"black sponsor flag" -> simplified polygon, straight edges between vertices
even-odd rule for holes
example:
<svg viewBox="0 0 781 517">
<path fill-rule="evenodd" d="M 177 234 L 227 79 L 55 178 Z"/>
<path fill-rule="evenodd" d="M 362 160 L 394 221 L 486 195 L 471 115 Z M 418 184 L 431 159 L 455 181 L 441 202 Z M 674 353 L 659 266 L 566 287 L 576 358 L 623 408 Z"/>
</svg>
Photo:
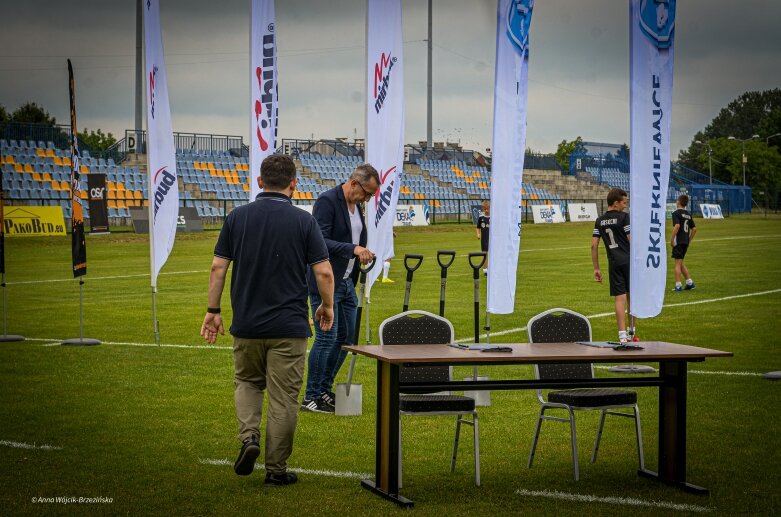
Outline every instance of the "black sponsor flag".
<svg viewBox="0 0 781 517">
<path fill-rule="evenodd" d="M 4 240 L 4 235 L 5 231 L 4 226 L 4 204 L 5 198 L 3 184 L 2 180 L 2 176 L 0 176 L 0 274 L 5 274 Z"/>
<path fill-rule="evenodd" d="M 74 80 L 72 65 L 68 58 L 71 135 L 71 190 L 72 212 L 71 216 L 72 236 L 72 262 L 74 278 L 85 275 L 87 271 L 86 246 L 84 227 L 84 218 L 83 201 L 80 195 L 80 163 L 77 139 L 77 133 Z"/>
</svg>

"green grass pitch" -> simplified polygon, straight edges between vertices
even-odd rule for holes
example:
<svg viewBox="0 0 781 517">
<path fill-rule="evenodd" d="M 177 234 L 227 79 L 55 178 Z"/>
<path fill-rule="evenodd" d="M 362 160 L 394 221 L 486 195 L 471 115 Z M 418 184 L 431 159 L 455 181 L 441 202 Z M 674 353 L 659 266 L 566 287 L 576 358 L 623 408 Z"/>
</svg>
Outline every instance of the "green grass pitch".
<svg viewBox="0 0 781 517">
<path fill-rule="evenodd" d="M 153 342 L 148 238 L 129 233 L 87 237 L 88 269 L 84 287 L 84 335 L 107 342 L 99 347 L 62 347 L 56 343 L 79 334 L 78 281 L 70 278 L 70 237 L 6 239 L 7 332 L 27 336 L 25 343 L 0 343 L 0 502 L 3 514 L 336 515 L 389 515 L 402 511 L 359 487 L 359 478 L 374 471 L 375 363 L 359 358 L 354 379 L 363 385 L 363 416 L 347 417 L 301 413 L 290 466 L 301 470 L 299 484 L 284 488 L 264 488 L 262 470 L 245 479 L 234 475 L 231 466 L 238 450 L 233 409 L 231 338 L 225 335 L 214 348 L 205 347 L 198 333 L 206 305 L 208 270 L 217 232 L 180 234 L 158 281 L 157 311 L 164 346 L 150 346 Z M 693 292 L 674 293 L 670 260 L 665 307 L 658 318 L 638 321 L 640 339 L 669 341 L 732 351 L 735 357 L 690 364 L 688 419 L 688 479 L 711 490 L 710 496 L 696 496 L 638 477 L 632 422 L 628 419 L 608 419 L 597 464 L 589 463 L 598 415 L 578 414 L 581 480 L 573 482 L 567 425 L 545 422 L 533 469 L 525 468 L 538 407 L 533 391 L 491 392 L 491 407 L 480 408 L 482 487 L 473 486 L 471 429 L 465 430 L 454 475 L 448 469 L 454 422 L 448 418 L 404 418 L 404 495 L 414 501 L 417 515 L 560 515 L 564 514 L 635 515 L 705 511 L 711 515 L 778 515 L 781 511 L 781 434 L 777 429 L 781 407 L 781 384 L 762 379 L 761 373 L 781 369 L 781 217 L 750 216 L 717 221 L 697 220 L 699 231 L 686 260 L 697 286 Z M 591 224 L 524 225 L 519 259 L 515 314 L 491 316 L 491 342 L 526 342 L 525 324 L 531 316 L 551 307 L 566 307 L 590 316 L 595 339 L 615 339 L 616 331 L 608 285 L 593 282 L 589 248 Z M 426 256 L 412 283 L 410 308 L 439 311 L 438 249 L 458 251 L 448 276 L 446 316 L 454 323 L 457 339 L 473 339 L 473 278 L 465 255 L 480 248 L 471 225 L 437 225 L 428 228 L 399 228 L 391 274 L 395 284 L 374 284 L 369 312 L 373 343 L 380 321 L 402 310 L 405 273 L 401 259 L 406 252 Z M 656 468 L 657 390 L 638 388 L 648 467 Z M 493 378 L 531 377 L 531 366 L 481 368 L 480 373 Z M 69 504 L 32 501 L 58 497 L 110 498 L 111 502 Z M 485 277 L 481 276 L 481 328 L 485 323 Z M 564 499 L 563 494 L 605 498 L 588 501 Z M 227 322 L 231 317 L 227 288 L 222 301 Z M 466 376 L 472 368 L 456 368 L 456 377 Z M 534 492 L 558 492 L 557 497 L 534 496 Z M 608 265 L 601 247 L 603 270 Z"/>
</svg>

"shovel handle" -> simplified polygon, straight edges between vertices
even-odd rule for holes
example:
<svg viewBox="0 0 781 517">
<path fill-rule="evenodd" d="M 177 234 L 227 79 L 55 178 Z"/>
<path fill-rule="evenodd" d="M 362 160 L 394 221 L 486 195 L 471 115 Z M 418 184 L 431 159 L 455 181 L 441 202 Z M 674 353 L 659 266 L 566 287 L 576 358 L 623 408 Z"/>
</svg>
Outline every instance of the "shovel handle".
<svg viewBox="0 0 781 517">
<path fill-rule="evenodd" d="M 437 253 L 437 260 L 439 265 L 443 271 L 443 276 L 446 276 L 446 271 L 448 267 L 452 264 L 455 258 L 456 252 L 448 250 L 439 250 Z M 445 260 L 445 258 L 449 258 L 449 260 Z"/>
<path fill-rule="evenodd" d="M 369 261 L 369 262 L 365 264 L 359 263 L 360 278 L 359 282 L 364 283 L 365 285 L 366 280 L 366 276 L 369 271 L 371 271 L 376 263 L 376 256 Z"/>
<path fill-rule="evenodd" d="M 470 252 L 468 255 L 469 264 L 473 269 L 476 275 L 479 269 L 483 268 L 487 257 L 487 253 L 483 252 Z M 481 262 L 475 262 L 478 258 Z"/>
<path fill-rule="evenodd" d="M 407 282 L 411 282 L 414 271 L 418 269 L 422 263 L 423 255 L 417 254 L 406 254 L 404 260 L 404 265 L 407 271 Z"/>
</svg>

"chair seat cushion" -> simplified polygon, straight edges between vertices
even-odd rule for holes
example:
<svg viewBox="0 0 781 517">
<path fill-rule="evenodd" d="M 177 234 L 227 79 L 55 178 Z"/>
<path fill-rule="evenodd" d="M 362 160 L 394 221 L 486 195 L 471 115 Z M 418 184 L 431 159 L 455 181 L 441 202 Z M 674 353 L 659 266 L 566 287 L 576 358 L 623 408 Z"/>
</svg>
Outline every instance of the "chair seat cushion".
<svg viewBox="0 0 781 517">
<path fill-rule="evenodd" d="M 620 405 L 631 405 L 637 403 L 637 393 L 633 391 L 611 389 L 596 388 L 592 389 L 575 389 L 569 390 L 553 391 L 548 394 L 548 401 L 551 402 L 564 404 L 575 407 L 594 407 Z"/>
<path fill-rule="evenodd" d="M 427 395 L 401 395 L 399 401 L 399 407 L 400 411 L 409 412 L 467 412 L 475 410 L 475 399 L 466 396 L 450 395 Z"/>
</svg>

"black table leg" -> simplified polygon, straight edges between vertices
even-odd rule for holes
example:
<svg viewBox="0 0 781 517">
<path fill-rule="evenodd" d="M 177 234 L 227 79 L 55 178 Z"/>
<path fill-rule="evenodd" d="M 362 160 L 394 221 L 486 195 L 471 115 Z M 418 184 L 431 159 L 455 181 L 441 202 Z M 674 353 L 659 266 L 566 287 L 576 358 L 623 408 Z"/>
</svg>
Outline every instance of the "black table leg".
<svg viewBox="0 0 781 517">
<path fill-rule="evenodd" d="M 377 365 L 377 398 L 375 480 L 363 480 L 360 485 L 376 494 L 406 508 L 412 507 L 415 503 L 399 495 L 399 477 L 399 365 L 378 361 Z"/>
<path fill-rule="evenodd" d="M 708 495 L 708 489 L 686 482 L 686 423 L 687 381 L 687 363 L 683 361 L 660 361 L 660 376 L 663 380 L 663 384 L 659 389 L 658 469 L 658 473 L 645 469 L 637 471 L 642 476 L 651 478 L 676 487 L 685 491 L 704 495 Z"/>
</svg>

